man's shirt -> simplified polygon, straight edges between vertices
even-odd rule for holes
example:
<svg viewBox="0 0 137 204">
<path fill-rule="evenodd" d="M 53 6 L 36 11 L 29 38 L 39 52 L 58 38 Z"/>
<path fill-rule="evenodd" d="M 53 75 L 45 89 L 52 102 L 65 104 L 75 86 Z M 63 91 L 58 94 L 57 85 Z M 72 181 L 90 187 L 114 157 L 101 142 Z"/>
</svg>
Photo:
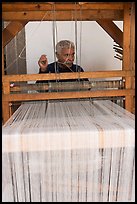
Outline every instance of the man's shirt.
<svg viewBox="0 0 137 204">
<path fill-rule="evenodd" d="M 48 64 L 47 68 L 45 72 L 41 72 L 41 68 L 39 71 L 40 74 L 47 73 L 58 73 L 73 72 L 84 72 L 83 68 L 78 65 L 74 64 L 72 64 L 72 66 L 70 68 L 68 67 L 67 66 L 62 68 L 63 67 L 59 66 L 59 63 L 55 62 Z M 68 79 L 64 80 L 66 79 L 61 80 L 57 79 L 58 80 L 52 80 L 42 81 L 44 80 L 40 81 L 37 81 L 37 83 L 41 83 L 54 82 L 58 82 L 56 81 L 61 82 L 76 81 L 88 81 L 88 79 Z"/>
</svg>

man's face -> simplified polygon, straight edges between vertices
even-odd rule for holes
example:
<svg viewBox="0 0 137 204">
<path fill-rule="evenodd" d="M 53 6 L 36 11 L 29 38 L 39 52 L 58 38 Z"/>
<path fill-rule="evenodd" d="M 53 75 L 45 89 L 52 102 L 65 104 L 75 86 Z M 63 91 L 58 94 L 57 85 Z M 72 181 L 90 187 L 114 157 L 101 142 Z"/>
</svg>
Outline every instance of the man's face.
<svg viewBox="0 0 137 204">
<path fill-rule="evenodd" d="M 63 48 L 61 51 L 61 53 L 57 53 L 57 57 L 59 62 L 62 63 L 66 64 L 66 66 L 71 67 L 74 61 L 74 58 L 75 52 L 73 48 Z"/>
</svg>

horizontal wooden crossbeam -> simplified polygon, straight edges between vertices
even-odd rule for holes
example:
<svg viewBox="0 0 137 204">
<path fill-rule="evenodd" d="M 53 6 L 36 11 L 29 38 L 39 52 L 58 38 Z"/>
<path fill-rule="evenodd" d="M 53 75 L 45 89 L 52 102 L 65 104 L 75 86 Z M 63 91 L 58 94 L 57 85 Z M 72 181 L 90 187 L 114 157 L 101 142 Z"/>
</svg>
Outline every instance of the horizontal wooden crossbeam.
<svg viewBox="0 0 137 204">
<path fill-rule="evenodd" d="M 85 98 L 90 98 L 100 97 L 125 96 L 130 96 L 135 94 L 135 90 L 129 89 L 120 89 L 118 90 L 104 90 L 86 91 L 82 91 L 64 92 L 49 92 L 41 93 L 17 94 L 7 94 L 3 95 L 3 101 L 23 101 L 36 100 L 41 100 L 62 99 Z"/>
<path fill-rule="evenodd" d="M 88 2 L 83 4 L 72 2 L 71 3 L 69 2 L 57 3 L 59 2 L 46 2 L 40 3 L 36 2 L 14 2 L 10 3 L 2 2 L 2 11 L 5 12 L 10 12 L 17 11 L 15 12 L 24 11 L 48 11 L 52 9 L 53 8 L 55 8 L 55 10 L 72 10 L 76 9 L 78 10 L 80 9 L 85 10 L 89 9 L 94 10 L 98 9 L 103 10 L 101 9 L 114 10 L 123 10 L 124 6 L 125 5 L 121 2 L 106 2 L 108 3 L 102 2 Z"/>
<path fill-rule="evenodd" d="M 55 11 L 55 16 L 56 20 L 61 21 L 75 20 L 77 17 L 77 20 L 81 20 L 86 21 L 91 20 L 89 21 L 100 19 L 122 20 L 123 20 L 123 7 L 124 9 L 123 3 L 93 3 L 89 2 L 84 4 L 66 3 L 15 3 L 11 3 L 13 4 L 7 3 L 2 3 L 2 19 L 6 21 L 13 21 L 13 20 L 17 21 L 24 20 L 31 21 L 35 21 L 44 20 L 49 21 L 53 20 L 53 14 Z"/>
<path fill-rule="evenodd" d="M 6 75 L 2 76 L 2 79 L 3 83 L 6 82 L 28 81 L 41 80 L 48 80 L 65 79 L 70 79 L 87 78 L 102 78 L 113 77 L 117 77 L 134 76 L 136 72 L 132 71 L 112 70 L 114 71 L 103 71 L 83 72 L 77 72 L 69 73 L 71 72 L 65 73 L 55 73 L 37 74 L 31 74 L 13 75 Z"/>
</svg>

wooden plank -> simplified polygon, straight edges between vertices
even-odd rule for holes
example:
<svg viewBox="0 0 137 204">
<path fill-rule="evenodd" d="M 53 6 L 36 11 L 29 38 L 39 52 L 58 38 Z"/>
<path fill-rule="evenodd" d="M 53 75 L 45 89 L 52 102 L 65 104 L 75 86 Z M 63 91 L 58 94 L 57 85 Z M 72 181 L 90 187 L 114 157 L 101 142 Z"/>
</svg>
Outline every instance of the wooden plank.
<svg viewBox="0 0 137 204">
<path fill-rule="evenodd" d="M 76 16 L 78 21 L 94 21 L 100 19 L 101 19 L 119 20 L 119 21 L 123 20 L 123 10 L 82 10 L 80 11 L 80 10 L 76 12 L 73 7 L 73 10 L 61 11 L 57 11 L 55 12 L 57 21 L 69 21 L 73 19 L 73 21 L 76 14 Z M 52 21 L 53 19 L 53 10 L 48 10 L 50 11 L 23 11 L 18 11 L 8 12 L 2 12 L 2 19 L 5 21 L 19 21 L 23 20 L 32 21 Z M 81 16 L 81 12 L 82 11 L 82 19 Z"/>
<path fill-rule="evenodd" d="M 118 27 L 116 24 L 109 20 L 98 20 L 97 23 L 111 36 L 109 37 L 113 37 L 111 38 L 115 40 L 114 41 L 122 47 L 123 47 L 123 33 Z"/>
<path fill-rule="evenodd" d="M 120 96 L 129 96 L 135 94 L 135 90 L 127 89 L 129 90 L 124 89 L 121 89 L 117 90 L 101 90 L 89 91 L 65 92 L 50 92 L 29 94 L 5 94 L 3 100 L 4 101 L 20 101 L 37 100 L 42 100 L 59 99 L 65 99 L 82 98 L 86 98 L 103 97 Z"/>
<path fill-rule="evenodd" d="M 61 3 L 49 2 L 42 3 L 28 2 L 15 2 L 9 3 L 11 2 L 5 3 L 7 2 L 2 2 L 2 11 L 22 11 L 44 11 L 48 11 L 52 9 L 54 4 L 55 9 L 58 10 L 63 10 L 63 11 L 76 9 L 80 9 L 82 8 L 83 10 L 92 9 L 92 10 L 97 9 L 101 9 L 113 10 L 111 9 L 118 10 L 123 10 L 123 7 L 124 3 L 122 2 L 114 2 L 108 3 L 102 2 L 96 3 L 98 2 L 87 2 L 83 4 L 79 4 L 81 3 L 79 2 L 78 1 L 76 5 L 75 2 L 71 2 L 66 3 L 66 2 Z"/>
<path fill-rule="evenodd" d="M 133 76 L 135 75 L 135 71 L 126 71 L 118 70 L 114 70 L 112 71 L 102 71 L 84 72 L 77 72 L 69 73 L 71 72 L 65 73 L 61 73 L 59 74 L 55 73 L 37 74 L 31 74 L 13 75 L 6 75 L 2 77 L 2 81 L 5 82 L 27 81 L 42 80 L 51 80 L 66 79 L 70 79 L 87 78 L 101 78 L 114 77 L 118 77 Z"/>
<path fill-rule="evenodd" d="M 3 45 L 4 47 L 16 36 L 18 32 L 22 30 L 22 28 L 29 22 L 27 21 L 13 21 L 15 22 L 10 22 L 7 26 L 3 31 L 2 33 L 3 41 Z"/>
</svg>

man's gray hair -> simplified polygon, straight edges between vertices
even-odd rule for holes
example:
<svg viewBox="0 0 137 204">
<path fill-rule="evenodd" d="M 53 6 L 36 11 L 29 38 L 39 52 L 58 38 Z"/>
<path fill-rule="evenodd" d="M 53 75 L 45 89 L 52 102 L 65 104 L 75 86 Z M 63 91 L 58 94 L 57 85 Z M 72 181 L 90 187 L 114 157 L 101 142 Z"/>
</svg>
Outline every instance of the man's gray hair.
<svg viewBox="0 0 137 204">
<path fill-rule="evenodd" d="M 68 40 L 63 40 L 59 41 L 56 45 L 56 52 L 59 53 L 60 53 L 63 48 L 71 49 L 69 48 L 75 49 L 75 47 L 74 43 Z"/>
</svg>

